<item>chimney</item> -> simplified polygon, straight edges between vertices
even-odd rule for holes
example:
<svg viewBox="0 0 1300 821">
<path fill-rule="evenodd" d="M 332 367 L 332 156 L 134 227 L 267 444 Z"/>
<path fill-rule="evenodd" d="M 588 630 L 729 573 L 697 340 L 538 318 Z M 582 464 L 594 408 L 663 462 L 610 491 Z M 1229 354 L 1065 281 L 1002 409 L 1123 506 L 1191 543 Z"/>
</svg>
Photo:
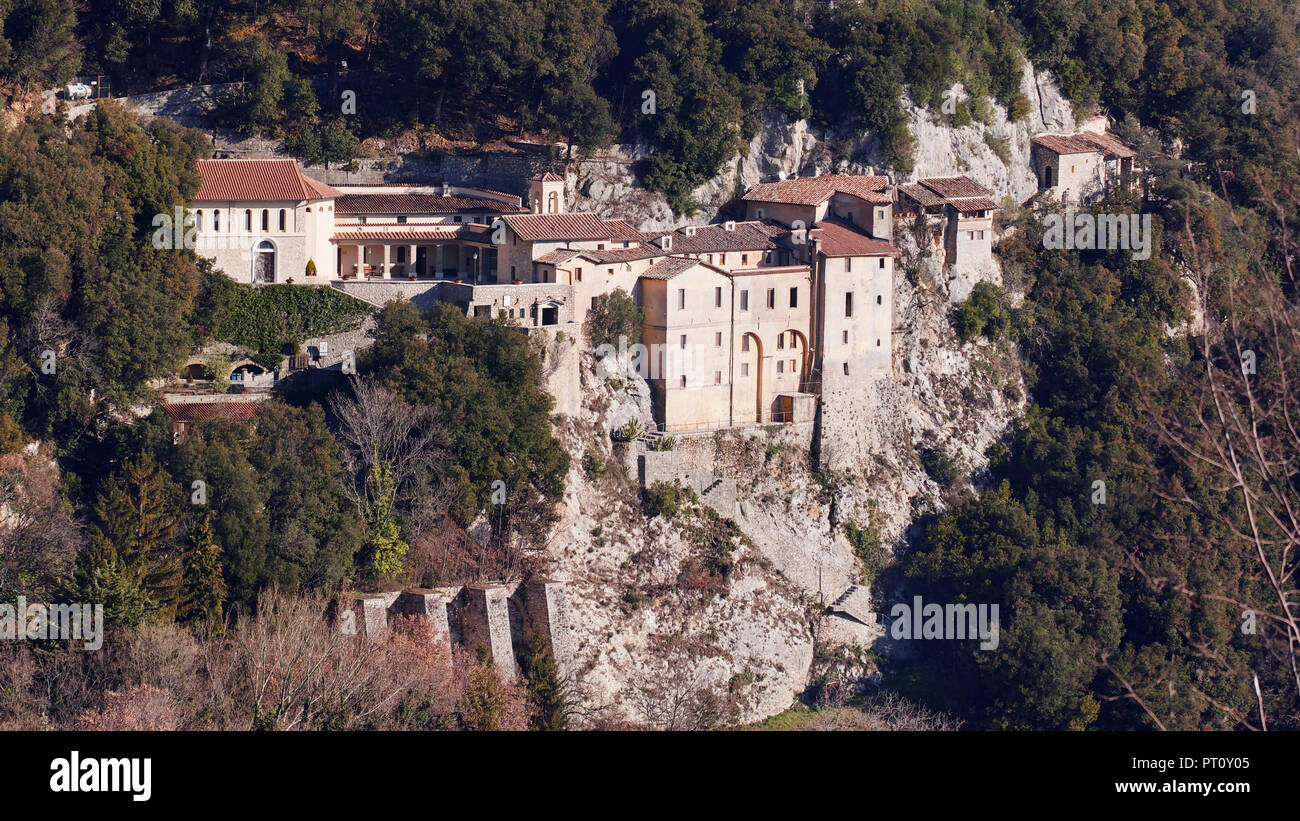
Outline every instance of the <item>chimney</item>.
<svg viewBox="0 0 1300 821">
<path fill-rule="evenodd" d="M 735 228 L 735 220 L 729 220 L 724 223 L 724 230 L 728 232 L 734 232 Z"/>
</svg>

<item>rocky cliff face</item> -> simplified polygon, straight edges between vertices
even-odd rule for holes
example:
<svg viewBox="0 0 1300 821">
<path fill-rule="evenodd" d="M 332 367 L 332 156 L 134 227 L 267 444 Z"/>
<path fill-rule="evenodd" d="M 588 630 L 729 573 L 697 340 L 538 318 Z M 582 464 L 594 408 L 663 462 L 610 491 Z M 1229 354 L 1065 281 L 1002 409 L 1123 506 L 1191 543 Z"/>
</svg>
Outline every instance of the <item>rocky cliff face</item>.
<svg viewBox="0 0 1300 821">
<path fill-rule="evenodd" d="M 895 239 L 905 251 L 895 285 L 895 373 L 865 384 L 850 400 L 854 431 L 841 442 L 852 454 L 834 469 L 817 469 L 812 427 L 771 426 L 678 437 L 678 466 L 737 480 L 736 506 L 720 514 L 688 502 L 675 517 L 647 517 L 641 502 L 634 445 L 612 445 L 609 434 L 633 419 L 649 421 L 648 387 L 634 375 L 608 380 L 597 375 L 591 355 L 579 351 L 582 404 L 577 414 L 566 418 L 559 432 L 574 459 L 561 522 L 551 539 L 555 575 L 570 579 L 581 695 L 587 721 L 633 721 L 665 726 L 664 704 L 726 703 L 736 720 L 749 721 L 779 712 L 810 687 L 824 687 L 837 675 L 859 680 L 875 671 L 869 648 L 879 634 L 869 627 L 826 608 L 844 593 L 861 604 L 862 569 L 845 535 L 845 523 L 876 527 L 887 550 L 903 549 L 909 525 L 922 513 L 942 509 L 961 486 L 978 480 L 987 463 L 985 452 L 1022 410 L 1025 392 L 1014 350 L 1005 343 L 961 342 L 950 327 L 951 310 L 979 279 L 1000 280 L 997 263 L 955 278 L 900 225 Z M 987 122 L 952 128 L 930 111 L 908 107 L 918 148 L 914 177 L 965 173 L 1003 195 L 1021 201 L 1035 189 L 1028 162 L 1030 137 L 1043 130 L 1071 130 L 1074 117 L 1050 80 L 1026 67 L 1023 87 L 1032 111 L 1023 122 L 1007 123 L 1005 111 L 993 105 Z M 870 171 L 867 165 L 835 160 L 825 138 L 802 123 L 773 120 L 696 196 L 709 207 L 693 218 L 702 222 L 739 191 L 779 175 Z M 629 220 L 645 228 L 677 224 L 663 199 L 637 187 L 631 172 L 635 151 L 585 161 L 570 171 L 571 207 Z M 941 454 L 963 478 L 946 488 L 923 465 L 922 454 Z M 588 476 L 581 463 L 588 452 L 608 468 L 603 476 Z M 872 158 L 872 139 L 857 138 L 858 156 Z M 1005 140 L 1008 163 L 999 158 L 998 139 Z"/>
</svg>

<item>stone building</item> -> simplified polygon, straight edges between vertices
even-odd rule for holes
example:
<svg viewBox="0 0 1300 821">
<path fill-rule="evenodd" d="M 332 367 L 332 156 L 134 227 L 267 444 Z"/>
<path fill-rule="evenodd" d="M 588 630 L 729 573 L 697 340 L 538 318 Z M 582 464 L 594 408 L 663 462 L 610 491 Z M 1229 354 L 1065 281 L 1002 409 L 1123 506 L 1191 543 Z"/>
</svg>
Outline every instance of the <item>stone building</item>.
<svg viewBox="0 0 1300 821">
<path fill-rule="evenodd" d="M 1052 195 L 1064 203 L 1085 204 L 1101 197 L 1114 188 L 1129 188 L 1135 183 L 1134 162 L 1137 153 L 1112 134 L 1084 130 L 1072 135 L 1041 135 L 1033 138 L 1031 145 L 1031 165 L 1038 180 L 1038 193 Z"/>
<path fill-rule="evenodd" d="M 993 214 L 1001 208 L 992 198 L 992 191 L 964 176 L 919 179 L 916 183 L 899 185 L 896 215 L 901 220 L 911 221 L 914 226 L 920 222 L 927 230 L 927 236 L 918 237 L 918 241 L 930 241 L 932 250 L 941 250 L 945 266 L 963 269 L 973 269 L 988 265 L 992 257 L 993 231 Z"/>
</svg>

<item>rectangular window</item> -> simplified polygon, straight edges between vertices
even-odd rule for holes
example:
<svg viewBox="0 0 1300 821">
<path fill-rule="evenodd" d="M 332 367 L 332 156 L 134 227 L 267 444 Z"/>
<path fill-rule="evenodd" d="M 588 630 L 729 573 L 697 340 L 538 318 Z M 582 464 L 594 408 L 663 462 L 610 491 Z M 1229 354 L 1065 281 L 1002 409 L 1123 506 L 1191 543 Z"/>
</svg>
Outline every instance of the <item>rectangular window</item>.
<svg viewBox="0 0 1300 821">
<path fill-rule="evenodd" d="M 574 272 L 575 279 L 578 283 L 582 281 L 582 267 L 575 267 Z"/>
<path fill-rule="evenodd" d="M 742 339 L 742 352 L 748 352 L 750 349 L 750 340 L 748 335 L 745 335 Z"/>
<path fill-rule="evenodd" d="M 591 307 L 593 310 L 597 308 L 597 297 L 592 297 L 591 302 Z"/>
<path fill-rule="evenodd" d="M 749 311 L 749 294 L 748 290 L 742 290 L 740 293 L 740 311 Z"/>
<path fill-rule="evenodd" d="M 686 388 L 687 384 L 687 377 L 683 374 L 680 378 L 680 388 Z"/>
<path fill-rule="evenodd" d="M 791 287 L 789 295 L 789 306 L 795 309 L 798 305 L 798 287 Z"/>
<path fill-rule="evenodd" d="M 687 346 L 687 336 L 683 334 L 680 337 L 680 347 L 684 350 Z"/>
<path fill-rule="evenodd" d="M 407 217 L 403 215 L 399 215 L 397 218 L 397 224 L 405 224 L 407 221 Z"/>
<path fill-rule="evenodd" d="M 261 230 L 265 232 L 269 231 L 269 209 L 263 209 L 261 216 Z"/>
<path fill-rule="evenodd" d="M 679 309 L 685 309 L 686 305 L 686 293 L 685 289 L 679 289 L 678 291 L 679 301 Z"/>
<path fill-rule="evenodd" d="M 882 304 L 882 299 L 883 299 L 882 295 L 878 295 L 877 298 L 877 304 L 880 305 Z"/>
<path fill-rule="evenodd" d="M 743 265 L 748 263 L 748 254 L 742 254 L 741 264 Z"/>
<path fill-rule="evenodd" d="M 785 337 L 785 333 L 777 334 L 777 348 L 782 350 L 785 346 L 784 343 Z"/>
<path fill-rule="evenodd" d="M 842 344 L 848 344 L 848 330 L 844 330 L 842 333 Z"/>
<path fill-rule="evenodd" d="M 849 367 L 848 363 L 844 363 L 843 366 L 843 371 L 844 375 L 848 375 L 849 373 Z"/>
<path fill-rule="evenodd" d="M 845 272 L 852 272 L 852 261 L 853 261 L 851 257 L 846 257 L 845 260 Z"/>
<path fill-rule="evenodd" d="M 714 384 L 719 386 L 722 382 L 722 371 L 715 371 L 715 375 Z"/>
<path fill-rule="evenodd" d="M 715 287 L 715 307 L 722 307 L 722 287 Z"/>
<path fill-rule="evenodd" d="M 741 363 L 741 377 L 749 377 L 749 363 Z"/>
<path fill-rule="evenodd" d="M 281 209 L 279 213 L 279 232 L 286 232 L 286 210 Z"/>
<path fill-rule="evenodd" d="M 847 292 L 845 295 L 845 317 L 852 317 L 853 307 L 853 296 L 852 292 Z"/>
<path fill-rule="evenodd" d="M 784 373 L 784 367 L 785 363 L 784 360 L 779 360 L 777 363 L 777 370 L 778 374 Z"/>
<path fill-rule="evenodd" d="M 774 309 L 776 300 L 775 299 L 775 288 L 769 288 L 767 292 L 767 307 L 770 309 Z"/>
<path fill-rule="evenodd" d="M 883 270 L 886 266 L 886 261 L 884 257 L 879 258 L 879 262 L 878 267 Z"/>
<path fill-rule="evenodd" d="M 796 360 L 790 360 L 789 369 L 790 373 L 794 374 L 798 372 L 797 371 Z"/>
<path fill-rule="evenodd" d="M 715 332 L 715 347 L 721 348 L 723 343 L 723 334 L 720 332 Z"/>
</svg>

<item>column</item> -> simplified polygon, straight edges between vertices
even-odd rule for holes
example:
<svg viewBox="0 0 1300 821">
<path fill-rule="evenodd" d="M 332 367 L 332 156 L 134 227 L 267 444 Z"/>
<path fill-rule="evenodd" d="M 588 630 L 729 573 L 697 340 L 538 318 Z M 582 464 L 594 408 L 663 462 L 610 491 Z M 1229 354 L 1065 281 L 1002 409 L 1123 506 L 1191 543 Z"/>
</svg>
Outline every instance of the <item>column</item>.
<svg viewBox="0 0 1300 821">
<path fill-rule="evenodd" d="M 359 276 L 363 270 L 364 262 L 364 244 L 358 244 L 355 246 L 356 256 L 355 263 L 352 274 Z"/>
<path fill-rule="evenodd" d="M 408 246 L 407 263 L 405 273 L 408 279 L 413 277 L 416 272 L 416 260 L 417 246 L 413 244 Z"/>
<path fill-rule="evenodd" d="M 444 244 L 440 243 L 436 245 L 435 258 L 435 276 L 440 279 L 443 277 L 444 263 Z"/>
<path fill-rule="evenodd" d="M 387 279 L 391 278 L 390 263 L 389 264 L 390 254 L 390 247 L 388 243 L 384 243 L 382 246 L 383 250 L 381 276 L 383 279 Z"/>
</svg>

